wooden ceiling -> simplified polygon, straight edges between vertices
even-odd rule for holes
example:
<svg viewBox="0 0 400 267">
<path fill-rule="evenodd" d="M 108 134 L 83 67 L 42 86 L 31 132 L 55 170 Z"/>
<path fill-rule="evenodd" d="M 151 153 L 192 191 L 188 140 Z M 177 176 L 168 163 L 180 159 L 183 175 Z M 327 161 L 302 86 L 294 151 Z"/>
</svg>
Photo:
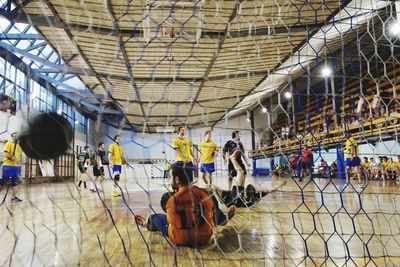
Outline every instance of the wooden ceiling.
<svg viewBox="0 0 400 267">
<path fill-rule="evenodd" d="M 22 9 L 42 35 L 53 45 L 64 59 L 74 58 L 69 62 L 70 66 L 92 70 L 88 75 L 79 75 L 83 82 L 96 93 L 101 94 L 109 93 L 123 107 L 128 121 L 140 131 L 146 125 L 146 131 L 154 131 L 155 126 L 168 124 L 208 125 L 221 119 L 223 115 L 249 94 L 275 69 L 297 50 L 314 31 L 318 29 L 338 11 L 340 1 L 328 0 L 323 4 L 318 0 L 305 1 L 301 0 L 225 1 L 137 1 L 107 0 L 103 1 L 51 0 L 32 0 Z"/>
</svg>

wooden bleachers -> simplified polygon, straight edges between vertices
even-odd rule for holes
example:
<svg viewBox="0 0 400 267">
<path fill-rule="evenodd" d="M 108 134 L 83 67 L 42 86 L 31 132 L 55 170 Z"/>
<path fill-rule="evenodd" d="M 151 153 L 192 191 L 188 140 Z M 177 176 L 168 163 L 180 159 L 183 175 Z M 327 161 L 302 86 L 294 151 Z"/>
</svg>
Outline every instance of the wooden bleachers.
<svg viewBox="0 0 400 267">
<path fill-rule="evenodd" d="M 303 144 L 307 143 L 310 147 L 323 146 L 328 146 L 339 142 L 343 142 L 345 129 L 343 129 L 342 124 L 333 129 L 329 129 L 329 132 L 318 133 L 314 133 L 301 139 L 293 138 L 289 140 L 279 140 L 276 144 L 258 149 L 249 151 L 249 158 L 260 158 L 272 156 L 281 153 L 288 153 L 299 149 L 301 143 Z M 398 133 L 400 129 L 400 122 L 399 115 L 375 119 L 371 117 L 366 121 L 354 126 L 349 126 L 347 130 L 350 131 L 355 138 L 363 137 L 367 139 L 386 134 Z M 364 89 L 365 102 L 367 112 L 374 96 L 378 87 L 391 95 L 400 95 L 400 84 L 394 86 L 391 84 L 397 84 L 392 80 L 396 79 L 396 74 L 400 72 L 400 67 L 396 67 L 384 73 L 380 72 L 380 78 L 384 77 L 386 80 L 381 82 L 377 85 L 373 80 L 369 81 Z M 321 112 L 315 115 L 316 103 L 316 99 L 312 99 L 303 109 L 303 114 L 297 114 L 298 118 L 303 117 L 298 123 L 298 132 L 306 132 L 309 127 L 305 114 L 310 114 L 310 126 L 312 130 L 316 127 L 325 123 L 324 118 L 325 113 Z M 360 93 L 358 80 L 349 83 L 346 87 L 346 92 L 345 99 L 342 99 L 338 114 L 342 121 L 351 111 L 351 96 L 355 96 Z M 323 106 L 320 110 L 331 111 L 333 110 L 332 96 L 328 100 L 321 98 L 320 106 L 325 101 L 329 101 L 328 105 Z M 400 113 L 399 97 L 396 96 L 395 103 L 391 102 L 391 107 L 395 107 L 396 111 Z M 388 121 L 398 119 L 397 124 L 393 125 Z M 333 116 L 333 112 L 327 112 L 327 116 Z M 354 104 L 356 109 L 358 98 L 356 98 Z M 281 126 L 279 124 L 274 127 L 279 130 Z"/>
</svg>

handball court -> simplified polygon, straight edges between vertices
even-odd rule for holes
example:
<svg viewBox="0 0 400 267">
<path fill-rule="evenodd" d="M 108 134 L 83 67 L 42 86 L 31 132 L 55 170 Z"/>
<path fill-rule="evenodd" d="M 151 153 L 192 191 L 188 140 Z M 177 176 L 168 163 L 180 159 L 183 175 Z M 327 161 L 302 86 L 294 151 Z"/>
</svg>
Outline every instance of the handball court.
<svg viewBox="0 0 400 267">
<path fill-rule="evenodd" d="M 159 201 L 169 184 L 169 179 L 138 179 L 133 182 L 130 176 L 124 184 L 124 199 L 113 199 L 107 191 L 109 181 L 104 182 L 106 191 L 98 194 L 87 191 L 78 192 L 73 182 L 63 182 L 44 185 L 22 186 L 23 197 L 28 200 L 20 205 L 5 204 L 0 216 L 9 218 L 1 221 L 2 241 L 0 248 L 0 265 L 23 266 L 130 266 L 172 266 L 176 264 L 180 266 L 362 266 L 399 266 L 400 258 L 380 256 L 395 254 L 399 247 L 399 219 L 398 210 L 400 199 L 396 182 L 383 182 L 370 181 L 360 198 L 360 188 L 349 187 L 339 194 L 345 185 L 344 181 L 321 179 L 299 183 L 288 177 L 269 177 L 248 178 L 257 189 L 269 188 L 284 178 L 289 182 L 280 190 L 265 197 L 251 208 L 238 208 L 234 218 L 226 225 L 220 227 L 207 247 L 195 248 L 175 247 L 157 232 L 151 232 L 136 225 L 132 214 L 151 214 L 155 212 L 162 212 Z M 222 177 L 216 177 L 216 184 L 223 187 L 226 180 Z M 150 189 L 152 194 L 146 194 Z"/>
</svg>

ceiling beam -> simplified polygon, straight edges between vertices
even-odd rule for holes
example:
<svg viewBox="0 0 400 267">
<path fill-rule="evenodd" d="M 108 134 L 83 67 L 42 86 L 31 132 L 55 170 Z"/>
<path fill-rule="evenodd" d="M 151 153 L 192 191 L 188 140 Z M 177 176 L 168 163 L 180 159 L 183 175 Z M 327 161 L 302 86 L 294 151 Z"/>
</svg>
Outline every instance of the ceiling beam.
<svg viewBox="0 0 400 267">
<path fill-rule="evenodd" d="M 43 37 L 39 34 L 17 33 L 19 34 L 11 33 L 1 33 L 0 36 L 0 40 L 43 40 Z"/>
<path fill-rule="evenodd" d="M 76 41 L 71 32 L 68 28 L 64 28 L 63 27 L 64 31 L 75 48 L 80 56 L 89 68 L 89 69 L 94 75 L 98 81 L 99 84 L 103 87 L 104 91 L 108 93 L 108 96 L 112 99 L 111 93 L 107 90 L 107 88 L 102 80 L 99 76 L 95 71 L 93 67 Z M 45 0 L 41 0 L 48 8 L 53 15 L 56 19 L 58 21 L 61 23 L 66 24 L 62 22 L 62 20 L 55 9 L 50 2 Z M 124 110 L 118 105 L 119 110 L 120 108 L 119 113 L 127 120 L 126 115 L 125 117 Z"/>
<path fill-rule="evenodd" d="M 117 36 L 114 26 L 110 28 L 102 26 L 88 25 L 73 23 L 67 23 L 58 19 L 58 16 L 49 16 L 38 14 L 30 14 L 25 12 L 21 9 L 15 9 L 11 12 L 4 9 L 0 9 L 0 14 L 11 21 L 30 24 L 36 26 L 41 26 L 66 29 L 84 32 L 91 32 L 102 35 L 110 35 Z M 233 30 L 229 31 L 229 35 L 234 38 L 252 36 L 263 36 L 277 34 L 286 34 L 296 32 L 302 32 L 310 30 L 313 28 L 318 28 L 322 26 L 321 24 L 312 24 L 308 25 L 276 26 L 240 30 Z M 137 37 L 143 37 L 143 30 L 139 29 L 119 29 L 119 36 L 136 38 Z M 208 38 L 218 39 L 226 35 L 226 30 L 222 31 L 202 31 L 201 38 L 210 37 Z"/>
<path fill-rule="evenodd" d="M 128 73 L 130 78 L 130 81 L 134 89 L 136 98 L 138 101 L 141 101 L 141 98 L 139 90 L 135 81 L 135 78 L 133 74 L 132 68 L 129 61 L 127 53 L 125 49 L 124 44 L 119 28 L 118 24 L 115 18 L 113 10 L 110 1 L 111 0 L 107 0 L 106 3 L 109 14 L 110 15 L 117 39 L 118 44 L 123 56 L 124 62 Z M 140 108 L 143 116 L 144 122 L 145 124 L 147 121 L 146 114 L 143 107 L 143 104 L 140 102 Z M 150 128 L 146 127 L 149 131 L 150 133 Z"/>
<path fill-rule="evenodd" d="M 27 58 L 31 60 L 44 65 L 51 68 L 52 69 L 56 72 L 59 72 L 69 74 L 86 75 L 88 70 L 83 68 L 78 68 L 64 65 L 60 65 L 49 61 L 49 60 L 42 58 L 36 55 L 30 53 L 24 50 L 18 48 L 14 46 L 1 41 L 0 42 L 0 47 L 5 49 L 15 54 L 17 54 Z M 42 70 L 45 71 L 45 69 Z"/>
<path fill-rule="evenodd" d="M 239 0 L 236 4 L 230 17 L 224 31 L 222 36 L 221 37 L 218 42 L 218 46 L 211 60 L 210 61 L 205 74 L 205 79 L 203 79 L 198 89 L 195 97 L 187 114 L 187 118 L 189 118 L 190 114 L 193 109 L 195 103 L 199 97 L 206 81 L 217 59 L 222 48 L 224 42 L 227 37 L 228 37 L 230 33 L 229 30 L 228 32 L 230 23 L 234 20 L 237 14 L 237 11 L 240 6 L 240 5 L 243 0 Z"/>
<path fill-rule="evenodd" d="M 302 48 L 307 42 L 310 39 L 320 30 L 320 28 L 316 28 L 309 32 L 308 34 L 304 40 L 295 48 L 282 60 L 272 69 L 250 90 L 248 92 L 241 100 L 245 99 L 248 95 L 251 95 L 256 88 L 271 74 L 278 70 L 288 59 Z M 335 11 L 330 14 L 326 20 L 321 26 L 327 25 L 334 16 L 339 13 L 341 9 L 342 9 L 349 4 L 352 0 L 344 0 Z M 212 127 L 213 127 L 226 116 L 225 115 L 224 113 L 218 120 L 213 123 Z M 243 101 L 238 101 L 234 106 L 230 108 L 231 110 L 236 109 L 236 107 Z"/>
</svg>

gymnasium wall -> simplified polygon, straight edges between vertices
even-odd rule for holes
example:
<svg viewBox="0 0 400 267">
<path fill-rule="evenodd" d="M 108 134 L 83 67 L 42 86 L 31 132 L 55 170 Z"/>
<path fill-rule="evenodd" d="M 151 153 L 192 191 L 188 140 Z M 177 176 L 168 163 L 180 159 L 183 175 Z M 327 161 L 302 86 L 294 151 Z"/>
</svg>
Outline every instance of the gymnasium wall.
<svg viewBox="0 0 400 267">
<path fill-rule="evenodd" d="M 2 155 L 3 147 L 5 142 L 11 139 L 11 133 L 15 132 L 19 132 L 22 125 L 26 120 L 27 114 L 27 105 L 21 105 L 21 108 L 17 111 L 16 115 L 12 115 L 6 112 L 0 111 L 0 145 L 1 153 Z M 75 130 L 75 145 L 84 146 L 86 143 L 86 135 L 79 132 Z M 30 116 L 40 113 L 36 110 L 31 108 L 30 112 Z"/>
<path fill-rule="evenodd" d="M 112 137 L 117 134 L 121 134 L 123 147 L 127 158 L 132 159 L 164 158 L 163 151 L 165 151 L 167 160 L 175 160 L 175 152 L 170 145 L 177 136 L 176 130 L 173 134 L 168 133 L 164 134 L 155 133 L 151 134 L 117 129 L 110 126 L 108 131 L 105 131 L 104 140 L 107 147 L 113 142 Z M 214 127 L 213 138 L 219 146 L 223 147 L 226 142 L 231 139 L 232 130 L 240 130 L 241 134 L 241 139 L 246 150 L 251 150 L 251 138 L 250 123 L 246 120 L 246 116 L 241 116 L 236 118 L 231 119 L 227 122 L 223 121 Z M 200 141 L 204 138 L 205 131 L 209 130 L 209 127 L 186 129 L 186 135 L 190 137 L 192 141 L 195 145 L 199 145 Z"/>
</svg>

